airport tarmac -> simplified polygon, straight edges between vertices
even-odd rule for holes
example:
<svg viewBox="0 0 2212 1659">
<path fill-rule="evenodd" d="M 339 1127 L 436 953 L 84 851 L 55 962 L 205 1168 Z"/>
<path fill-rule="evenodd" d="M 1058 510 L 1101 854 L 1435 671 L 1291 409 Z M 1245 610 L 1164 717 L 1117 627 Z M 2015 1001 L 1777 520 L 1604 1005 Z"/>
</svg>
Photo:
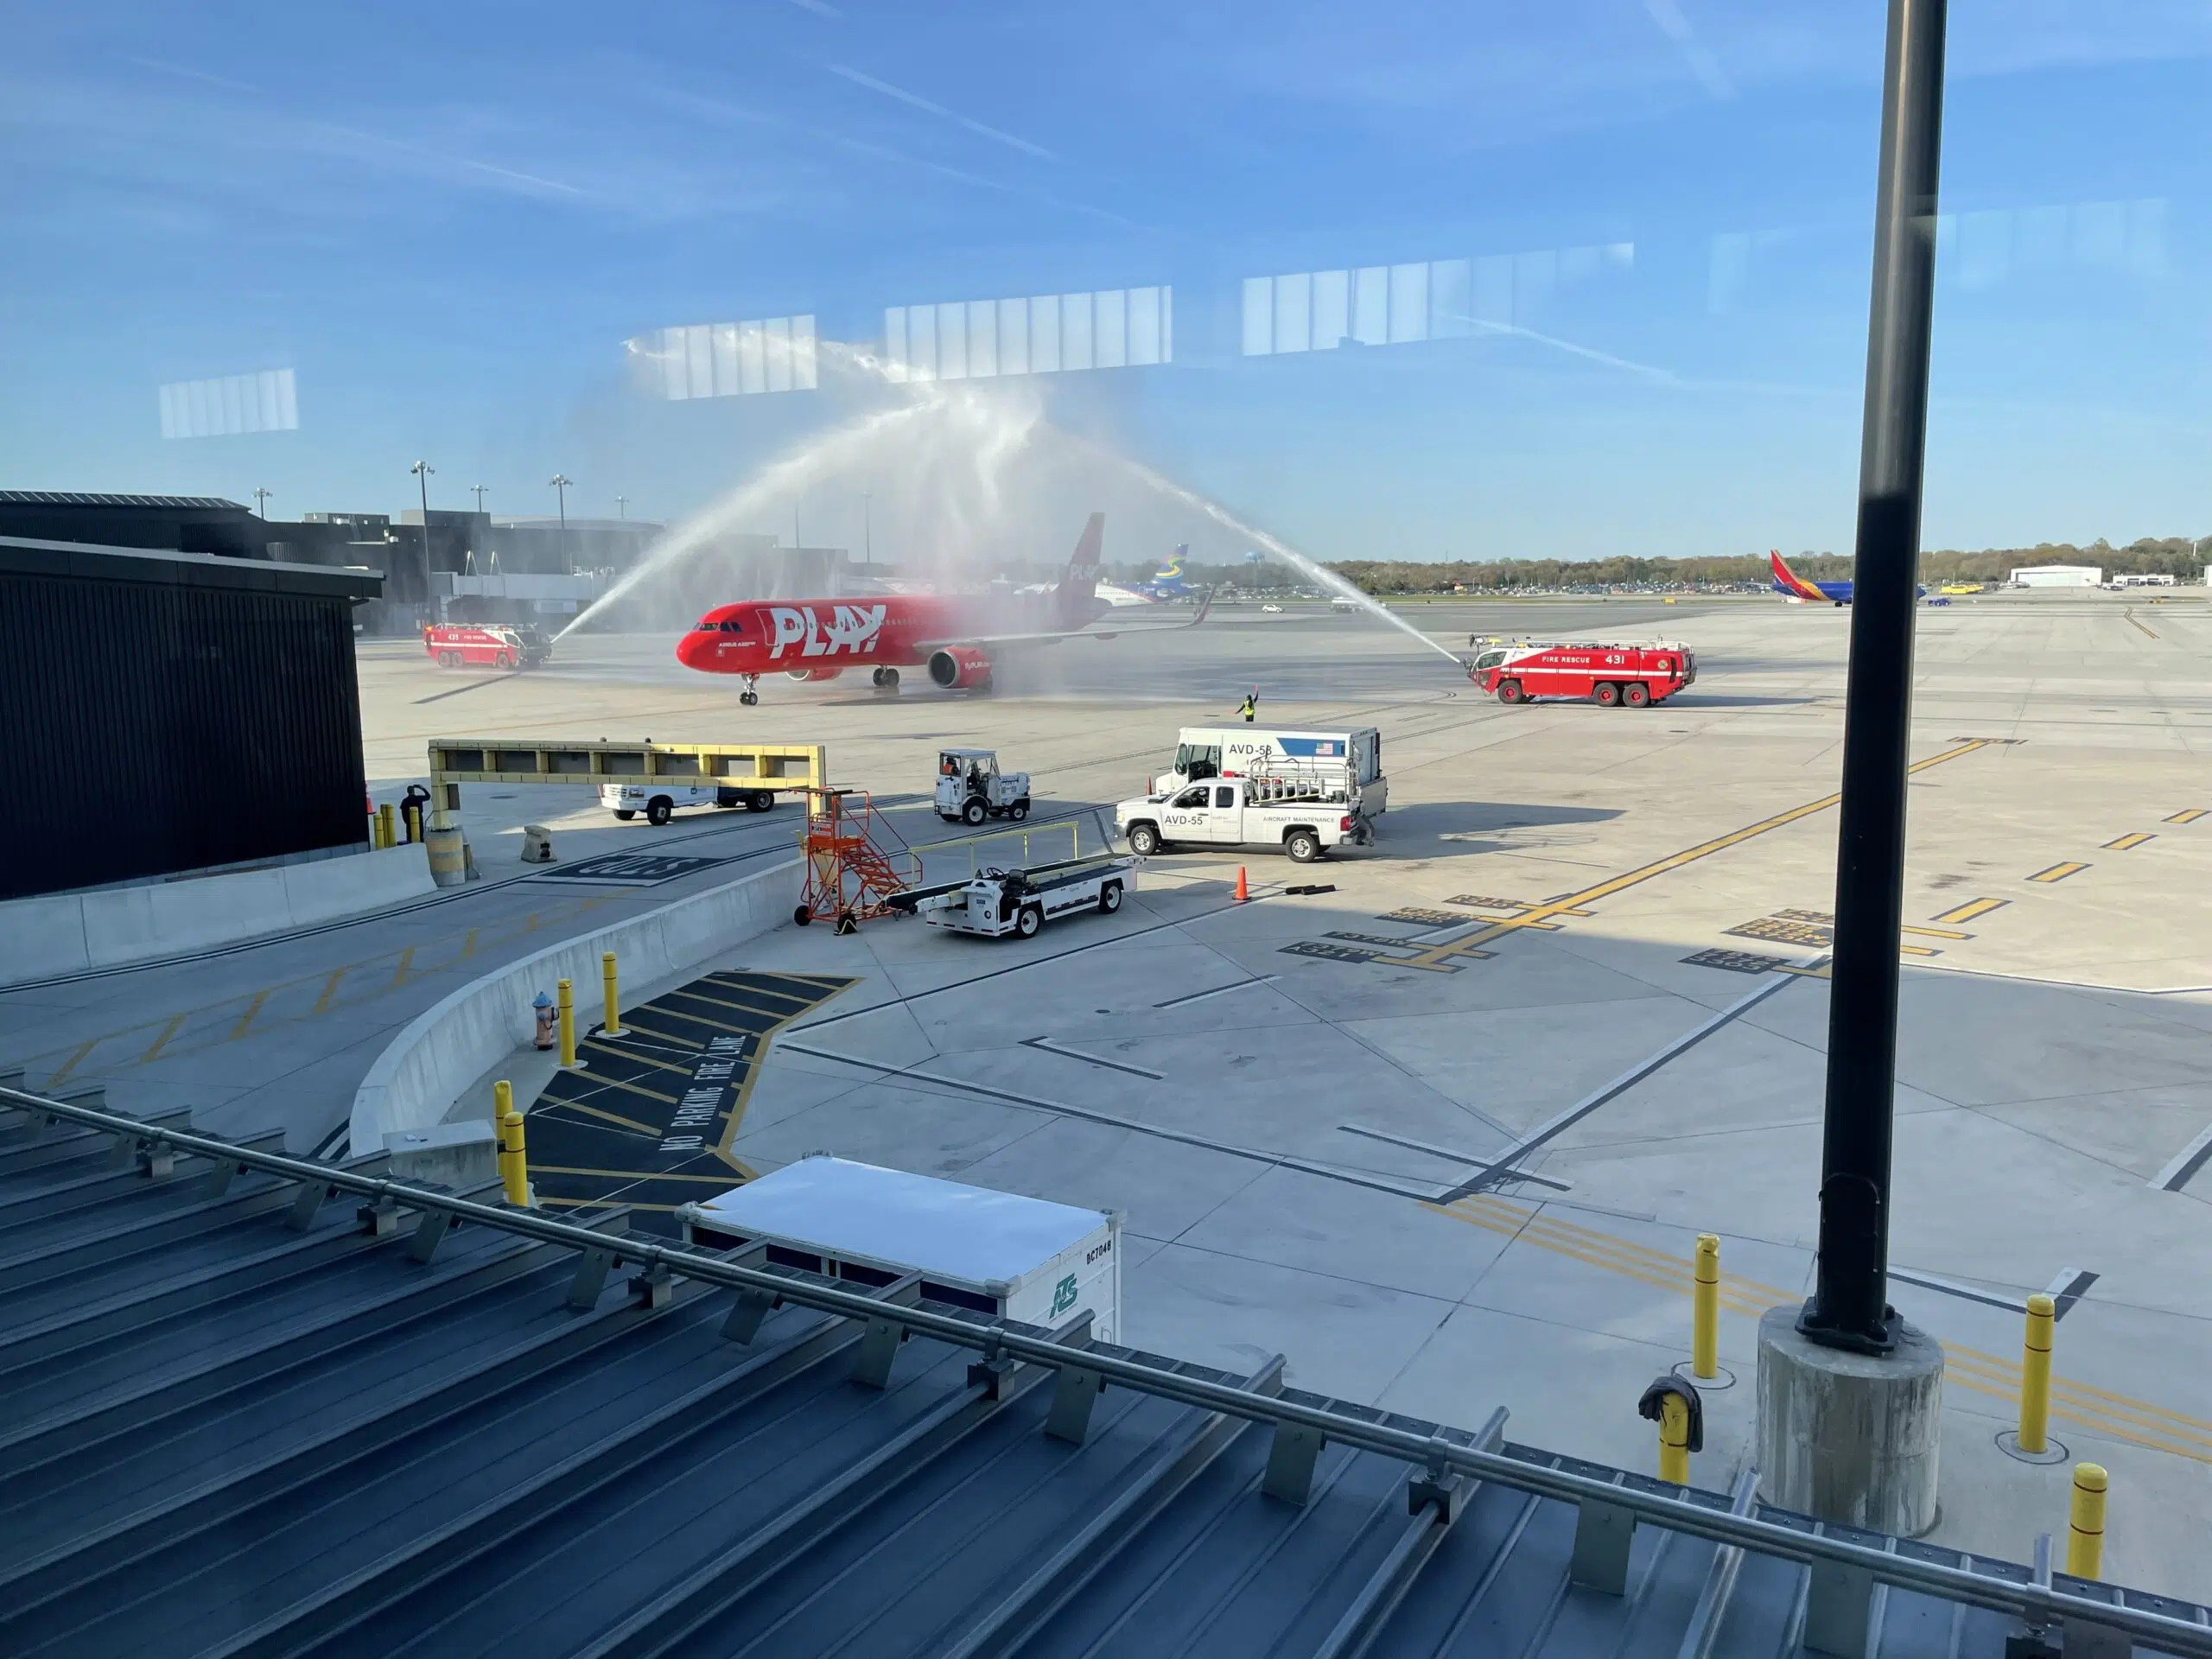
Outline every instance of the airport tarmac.
<svg viewBox="0 0 2212 1659">
<path fill-rule="evenodd" d="M 1154 858 L 1121 914 L 1057 922 L 1030 944 L 943 936 L 898 919 L 845 937 L 785 926 L 719 966 L 849 984 L 784 1023 L 758 1067 L 729 1150 L 756 1170 L 819 1149 L 1128 1214 L 1127 1340 L 1243 1369 L 1280 1349 L 1300 1386 L 1462 1424 L 1509 1405 L 1515 1439 L 1642 1469 L 1655 1452 L 1634 1402 L 1652 1375 L 1688 1359 L 1693 1236 L 1722 1236 L 1726 1386 L 1710 1394 L 1698 1484 L 1726 1488 L 1747 1442 L 1756 1314 L 1809 1287 L 1827 1001 L 1823 978 L 1849 612 L 1758 601 L 1613 601 L 1413 606 L 1406 613 L 1461 655 L 1471 634 L 1681 639 L 1698 653 L 1698 683 L 1645 711 L 1483 700 L 1444 658 L 1363 617 L 1235 607 L 1194 630 L 1058 645 L 991 697 L 764 680 L 760 707 L 673 664 L 666 639 L 570 636 L 547 671 L 507 676 L 435 671 L 406 642 L 365 642 L 360 668 L 368 766 L 381 798 L 418 773 L 432 735 L 824 741 L 836 779 L 871 789 L 910 842 L 954 836 L 925 807 L 938 742 L 986 745 L 1033 777 L 1039 811 L 1084 839 L 1169 758 L 1180 725 L 1224 723 L 1253 686 L 1271 724 L 1381 727 L 1392 798 L 1376 846 L 1305 869 L 1262 849 Z M 1948 1348 L 1942 1540 L 2021 1561 L 2065 1520 L 2067 1469 L 2012 1461 L 1995 1445 L 2016 1408 L 2021 1299 L 2047 1287 L 2061 1295 L 2053 1433 L 2113 1471 L 2107 1575 L 2157 1591 L 2212 1598 L 2212 1333 L 2203 1288 L 2212 1279 L 2212 611 L 2202 599 L 2030 594 L 1921 611 L 1900 1053 L 1892 1301 Z M 0 1064 L 105 1084 L 121 1106 L 200 1104 L 226 1131 L 281 1122 L 299 1146 L 324 1143 L 382 1044 L 437 995 L 529 948 L 734 873 L 715 862 L 646 889 L 575 884 L 517 863 L 515 826 L 548 824 L 563 864 L 616 849 L 762 861 L 789 849 L 797 814 L 689 813 L 665 828 L 617 823 L 580 791 L 484 787 L 463 809 L 486 881 L 414 911 L 194 961 L 0 995 Z M 1534 1180 L 1478 1179 L 1507 1154 Z M 657 1142 L 641 1134 L 632 1173 L 648 1178 Z M 1230 902 L 1240 862 L 1255 898 Z M 524 1094 L 545 1075 L 518 1057 Z"/>
</svg>

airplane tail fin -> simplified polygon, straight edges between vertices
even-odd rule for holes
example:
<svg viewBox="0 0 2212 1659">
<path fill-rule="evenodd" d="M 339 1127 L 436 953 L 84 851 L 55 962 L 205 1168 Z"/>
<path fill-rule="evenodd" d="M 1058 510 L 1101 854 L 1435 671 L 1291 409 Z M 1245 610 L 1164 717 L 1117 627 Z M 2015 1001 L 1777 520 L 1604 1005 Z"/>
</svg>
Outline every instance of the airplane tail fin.
<svg viewBox="0 0 2212 1659">
<path fill-rule="evenodd" d="M 1103 512 L 1092 512 L 1056 592 L 1057 605 L 1063 617 L 1087 619 L 1090 602 L 1095 599 L 1103 547 Z"/>
<path fill-rule="evenodd" d="M 1775 589 L 1792 598 L 1803 600 L 1825 601 L 1826 595 L 1819 589 L 1796 575 L 1787 564 L 1777 550 L 1770 550 L 1770 559 Z"/>
</svg>

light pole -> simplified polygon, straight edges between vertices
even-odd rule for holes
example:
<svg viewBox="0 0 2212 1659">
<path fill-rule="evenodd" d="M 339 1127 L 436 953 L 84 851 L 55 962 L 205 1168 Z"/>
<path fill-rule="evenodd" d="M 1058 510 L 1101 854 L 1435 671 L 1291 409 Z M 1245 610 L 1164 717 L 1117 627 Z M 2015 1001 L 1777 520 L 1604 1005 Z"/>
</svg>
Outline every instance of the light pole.
<svg viewBox="0 0 2212 1659">
<path fill-rule="evenodd" d="M 483 499 L 489 487 L 480 484 L 470 487 L 476 499 L 476 511 L 480 515 L 484 512 Z"/>
<path fill-rule="evenodd" d="M 573 563 L 569 555 L 565 528 L 565 489 L 572 486 L 574 480 L 557 472 L 549 481 L 549 486 L 556 488 L 559 511 L 559 540 L 565 573 L 573 575 Z"/>
<path fill-rule="evenodd" d="M 256 498 L 257 511 L 265 522 L 266 518 L 265 503 L 267 499 L 271 498 L 273 493 L 258 486 L 252 493 Z"/>
<path fill-rule="evenodd" d="M 626 502 L 628 498 L 625 495 L 618 494 L 617 498 L 618 506 L 618 518 L 626 520 Z"/>
<path fill-rule="evenodd" d="M 430 530 L 428 515 L 427 495 L 427 479 L 435 469 L 425 460 L 417 460 L 410 469 L 417 477 L 423 515 L 423 591 L 427 601 L 431 585 Z"/>
</svg>

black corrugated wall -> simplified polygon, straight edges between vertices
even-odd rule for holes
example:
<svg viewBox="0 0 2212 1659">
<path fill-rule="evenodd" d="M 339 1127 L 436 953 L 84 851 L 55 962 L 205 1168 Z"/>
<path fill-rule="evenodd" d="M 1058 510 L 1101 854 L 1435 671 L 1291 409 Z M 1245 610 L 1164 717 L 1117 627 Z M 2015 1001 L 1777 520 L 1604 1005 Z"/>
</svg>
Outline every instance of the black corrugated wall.
<svg viewBox="0 0 2212 1659">
<path fill-rule="evenodd" d="M 14 798 L 0 819 L 0 899 L 365 842 L 365 785 L 350 603 L 343 597 L 0 572 L 0 733 Z"/>
</svg>

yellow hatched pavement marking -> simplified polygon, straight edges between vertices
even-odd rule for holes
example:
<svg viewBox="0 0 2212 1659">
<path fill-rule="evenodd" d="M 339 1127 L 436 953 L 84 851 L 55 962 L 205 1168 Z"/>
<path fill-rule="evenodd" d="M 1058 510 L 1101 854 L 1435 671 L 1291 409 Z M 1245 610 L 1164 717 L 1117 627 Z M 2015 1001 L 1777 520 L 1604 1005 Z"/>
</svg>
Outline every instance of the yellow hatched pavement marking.
<svg viewBox="0 0 2212 1659">
<path fill-rule="evenodd" d="M 264 988 L 254 994 L 230 1034 L 232 1040 L 244 1038 L 271 994 L 271 989 Z"/>
<path fill-rule="evenodd" d="M 326 1014 L 333 1004 L 341 982 L 351 969 L 347 967 L 341 967 L 329 974 L 323 989 L 311 1010 L 312 1016 L 319 1016 Z"/>
<path fill-rule="evenodd" d="M 188 1019 L 187 1014 L 180 1013 L 170 1017 L 159 1034 L 140 1057 L 138 1064 L 148 1064 L 156 1058 Z"/>
<path fill-rule="evenodd" d="M 653 1058 L 626 1049 L 619 1049 L 596 1038 L 585 1039 L 582 1046 L 671 1072 L 688 1080 L 692 1075 L 690 1068 Z"/>
<path fill-rule="evenodd" d="M 2102 844 L 2106 850 L 2128 850 L 2156 838 L 2154 833 L 2144 832 L 2133 832 Z"/>
<path fill-rule="evenodd" d="M 377 954 L 181 1010 L 164 1012 L 99 1034 L 65 1049 L 59 1047 L 26 1058 L 34 1062 L 61 1055 L 60 1062 L 43 1080 L 50 1087 L 73 1075 L 106 1044 L 118 1045 L 122 1053 L 94 1062 L 95 1072 L 144 1065 L 166 1054 L 201 1050 L 247 1038 L 273 1023 L 290 1023 L 327 1015 L 334 1010 L 374 999 L 432 970 L 437 964 L 432 954 L 460 946 L 443 965 L 467 959 L 482 944 L 518 938 L 549 916 L 582 914 L 615 900 L 619 895 L 591 895 L 532 918 L 518 918 Z M 287 993 L 314 992 L 292 1003 L 294 1013 L 271 1012 L 286 1007 Z M 390 975 L 365 971 L 390 966 Z"/>
<path fill-rule="evenodd" d="M 1518 916 L 1491 921 L 1469 936 L 1427 949 L 1414 956 L 1392 959 L 1390 965 L 1442 970 L 1454 956 L 1481 953 L 1478 948 L 1524 928 L 1554 929 L 1555 918 L 1586 912 L 1586 906 L 1639 884 L 1826 810 L 1841 801 L 1840 792 L 1825 796 L 1559 899 L 1530 906 Z M 1915 774 L 1989 746 L 1989 740 L 1972 739 L 1911 765 L 1907 770 Z"/>
<path fill-rule="evenodd" d="M 541 1100 L 532 1109 L 532 1115 L 563 1109 L 577 1111 L 638 1133 L 658 1142 L 664 1131 L 638 1121 L 582 1102 L 570 1099 Z M 664 1100 L 668 1097 L 655 1096 Z"/>
<path fill-rule="evenodd" d="M 103 1039 L 97 1037 L 85 1040 L 73 1052 L 68 1058 L 49 1076 L 46 1086 L 50 1088 L 70 1076 Z"/>
<path fill-rule="evenodd" d="M 1512 1201 L 1481 1194 L 1446 1206 L 1423 1205 L 1439 1214 L 1688 1298 L 1694 1270 L 1691 1258 L 1641 1246 L 1611 1235 L 1559 1220 Z M 2054 1377 L 2052 1412 L 2105 1436 L 2212 1465 L 2212 1423 L 2113 1391 Z M 1946 1342 L 1947 1376 L 1967 1390 L 2017 1403 L 2020 1383 L 2019 1363 L 1961 1344 Z M 1802 1300 L 1797 1293 L 1724 1273 L 1719 1300 L 1732 1312 L 1756 1319 L 1770 1308 Z"/>
<path fill-rule="evenodd" d="M 1985 897 L 1976 899 L 1947 911 L 1932 918 L 1935 922 L 1957 924 L 1973 920 L 2007 905 L 2012 901 Z"/>
<path fill-rule="evenodd" d="M 2168 817 L 2163 821 L 2170 823 L 2184 824 L 2193 823 L 2206 816 L 2206 809 L 2188 809 Z"/>
<path fill-rule="evenodd" d="M 590 1079 L 593 1087 L 607 1086 L 616 1088 L 671 1105 L 679 1103 L 678 1098 L 646 1087 L 642 1084 L 611 1077 L 603 1073 L 594 1072 Z M 574 1105 L 575 1102 L 562 1100 L 547 1104 Z M 657 1140 L 663 1132 L 658 1130 L 652 1130 Z"/>
</svg>

